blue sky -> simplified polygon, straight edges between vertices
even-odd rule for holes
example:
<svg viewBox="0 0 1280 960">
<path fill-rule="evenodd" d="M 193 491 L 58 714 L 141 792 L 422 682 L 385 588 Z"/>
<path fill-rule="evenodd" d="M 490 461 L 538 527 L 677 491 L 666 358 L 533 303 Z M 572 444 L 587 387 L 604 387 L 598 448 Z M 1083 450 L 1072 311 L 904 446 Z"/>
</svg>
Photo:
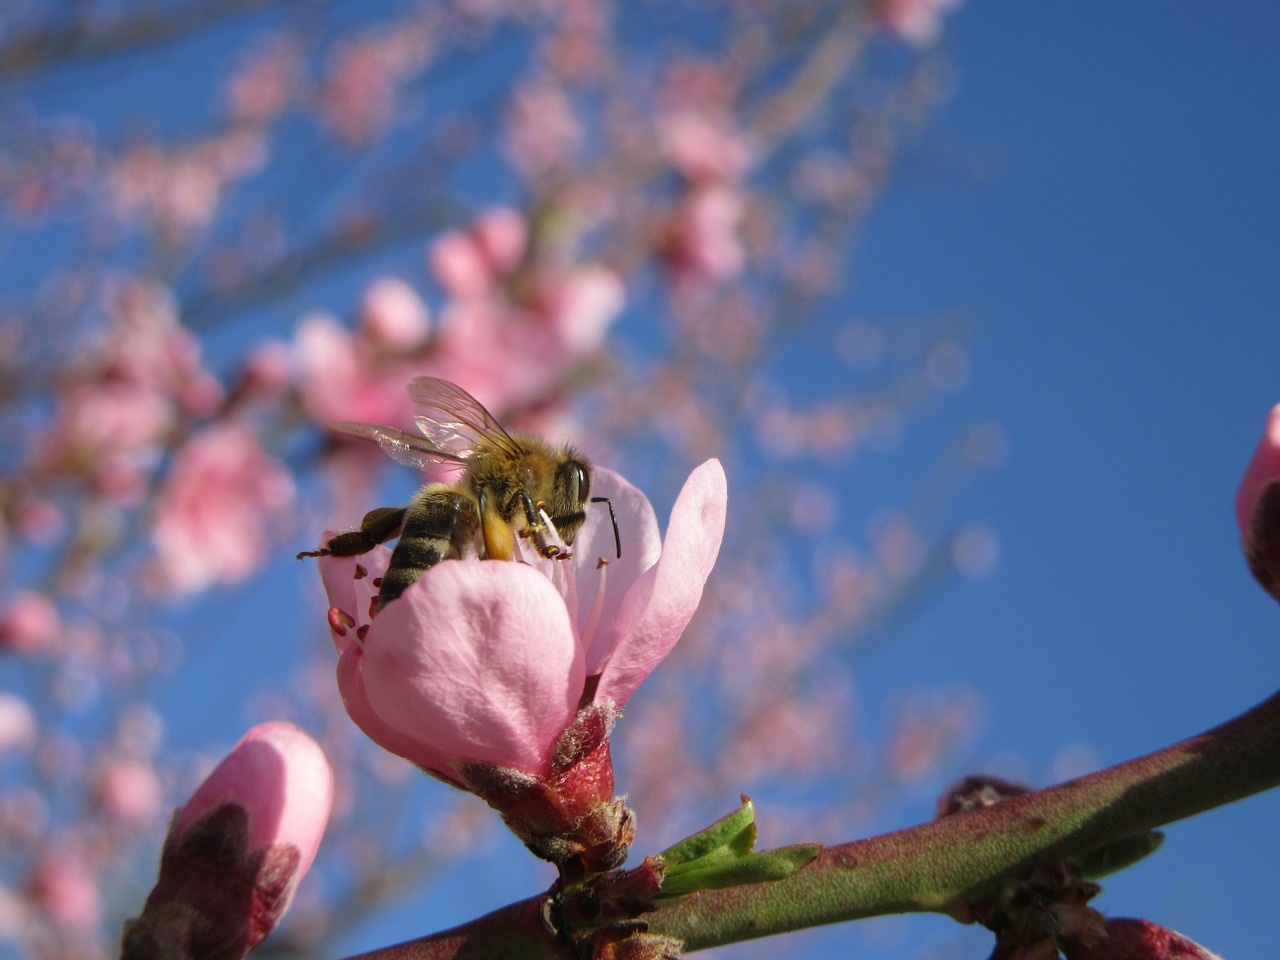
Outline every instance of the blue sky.
<svg viewBox="0 0 1280 960">
<path fill-rule="evenodd" d="M 939 418 L 995 418 L 1009 436 L 1006 463 L 969 486 L 957 508 L 990 524 L 1001 542 L 1000 564 L 987 579 L 960 587 L 929 607 L 861 679 L 865 687 L 962 678 L 983 695 L 987 718 L 977 754 L 1043 784 L 1055 753 L 1073 743 L 1090 746 L 1101 764 L 1118 762 L 1210 727 L 1268 696 L 1280 678 L 1276 605 L 1253 585 L 1239 553 L 1232 508 L 1236 485 L 1271 406 L 1280 400 L 1280 317 L 1279 60 L 1273 53 L 1280 12 L 1270 4 L 1043 4 L 995 0 L 968 4 L 950 20 L 947 42 L 955 62 L 955 93 L 927 147 L 939 148 L 942 170 L 892 189 L 871 220 L 859 250 L 860 297 L 889 310 L 967 308 L 978 320 L 971 385 Z M 1266 795 L 1171 827 L 1161 853 L 1108 882 L 1098 905 L 1109 913 L 1144 916 L 1180 929 L 1229 958 L 1265 957 L 1274 953 L 1274 864 L 1280 841 L 1280 799 Z M 975 935 L 957 955 L 980 955 L 983 939 Z M 937 920 L 929 927 L 940 945 L 952 942 Z"/>
</svg>

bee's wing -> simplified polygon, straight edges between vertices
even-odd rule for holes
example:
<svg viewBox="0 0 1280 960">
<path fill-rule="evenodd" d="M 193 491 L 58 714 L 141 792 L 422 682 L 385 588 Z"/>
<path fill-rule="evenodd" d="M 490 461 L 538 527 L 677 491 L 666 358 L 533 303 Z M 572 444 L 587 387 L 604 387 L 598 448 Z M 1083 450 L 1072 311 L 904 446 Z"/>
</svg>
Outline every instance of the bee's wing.
<svg viewBox="0 0 1280 960">
<path fill-rule="evenodd" d="M 427 439 L 429 447 L 452 459 L 464 461 L 473 455 L 481 444 L 513 456 L 521 452 L 520 446 L 475 398 L 453 382 L 433 377 L 416 377 L 407 385 L 408 394 L 419 410 L 414 420 Z"/>
<path fill-rule="evenodd" d="M 436 446 L 426 439 L 405 432 L 393 427 L 355 422 L 335 422 L 328 425 L 330 430 L 378 443 L 391 458 L 402 464 L 423 469 L 430 464 L 456 464 L 464 462 L 463 458 Z"/>
</svg>

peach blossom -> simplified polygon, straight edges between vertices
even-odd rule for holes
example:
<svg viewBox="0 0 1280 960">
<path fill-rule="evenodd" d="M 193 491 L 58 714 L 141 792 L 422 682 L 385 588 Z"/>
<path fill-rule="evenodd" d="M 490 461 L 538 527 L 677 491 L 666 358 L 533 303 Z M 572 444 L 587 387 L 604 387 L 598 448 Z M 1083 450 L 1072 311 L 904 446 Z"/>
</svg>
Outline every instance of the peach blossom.
<svg viewBox="0 0 1280 960">
<path fill-rule="evenodd" d="M 391 553 L 384 547 L 357 558 L 324 558 L 319 563 L 329 596 L 331 633 L 340 654 L 338 680 L 349 715 L 380 746 L 449 777 L 461 762 L 479 761 L 539 776 L 547 774 L 554 745 L 586 701 L 620 707 L 676 643 L 696 608 L 717 554 L 724 526 L 727 494 L 723 469 L 712 459 L 694 471 L 675 502 L 666 538 L 659 542 L 656 519 L 646 497 L 617 474 L 597 467 L 592 492 L 613 499 L 622 540 L 622 559 L 615 558 L 612 527 L 603 505 L 593 505 L 566 563 L 535 559 L 531 563 L 464 560 L 440 563 L 374 617 L 379 580 Z"/>
<path fill-rule="evenodd" d="M 241 424 L 223 423 L 204 429 L 179 450 L 171 471 L 158 495 L 151 537 L 158 556 L 152 568 L 152 583 L 161 590 L 185 594 L 204 589 L 215 583 L 243 579 L 261 563 L 269 542 L 269 532 L 291 508 L 294 492 L 292 478 L 284 466 L 264 452 L 252 432 Z"/>
<path fill-rule="evenodd" d="M 364 294 L 361 313 L 361 328 L 374 343 L 393 351 L 404 351 L 420 347 L 430 334 L 431 328 L 428 308 L 416 291 L 407 282 L 395 277 L 384 277 L 371 284 Z"/>
</svg>

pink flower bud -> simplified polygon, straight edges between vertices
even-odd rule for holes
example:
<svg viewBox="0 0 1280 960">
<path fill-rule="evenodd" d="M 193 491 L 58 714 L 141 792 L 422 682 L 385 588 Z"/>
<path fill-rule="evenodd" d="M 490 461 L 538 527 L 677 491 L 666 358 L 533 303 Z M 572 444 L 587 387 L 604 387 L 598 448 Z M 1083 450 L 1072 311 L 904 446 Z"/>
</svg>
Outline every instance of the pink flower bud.
<svg viewBox="0 0 1280 960">
<path fill-rule="evenodd" d="M 1145 920 L 1125 918 L 1107 920 L 1103 936 L 1091 942 L 1064 945 L 1064 952 L 1068 960 L 1222 960 L 1217 955 L 1178 933 Z"/>
<path fill-rule="evenodd" d="M 1280 404 L 1268 416 L 1264 434 L 1245 472 L 1236 498 L 1236 515 L 1241 532 L 1243 549 L 1254 576 L 1268 593 L 1280 601 Z"/>
<path fill-rule="evenodd" d="M 287 909 L 297 885 L 314 859 L 333 803 L 333 774 L 318 744 L 301 730 L 285 722 L 270 722 L 251 729 L 174 817 L 162 852 L 159 878 L 139 918 L 126 922 L 122 946 L 122 960 L 160 955 L 197 956 L 211 960 L 238 960 L 271 932 Z"/>
</svg>

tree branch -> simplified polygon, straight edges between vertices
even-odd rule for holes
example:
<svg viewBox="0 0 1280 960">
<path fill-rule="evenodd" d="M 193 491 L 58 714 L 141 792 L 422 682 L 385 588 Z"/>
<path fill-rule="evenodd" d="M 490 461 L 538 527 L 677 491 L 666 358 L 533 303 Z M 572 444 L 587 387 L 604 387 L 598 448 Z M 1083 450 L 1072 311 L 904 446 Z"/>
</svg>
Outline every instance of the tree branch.
<svg viewBox="0 0 1280 960">
<path fill-rule="evenodd" d="M 1036 865 L 1085 854 L 1105 844 L 1133 836 L 1280 785 L 1280 693 L 1250 711 L 1210 731 L 1151 754 L 1051 788 L 1008 799 L 996 805 L 873 838 L 828 847 L 812 864 L 785 880 L 696 893 L 643 916 L 651 932 L 684 940 L 688 951 L 830 923 L 900 912 L 947 912 L 950 906 L 977 898 Z M 352 960 L 430 960 L 493 957 L 573 958 L 572 945 L 553 936 L 543 919 L 544 895 L 511 905 L 453 930 L 360 955 Z"/>
</svg>

